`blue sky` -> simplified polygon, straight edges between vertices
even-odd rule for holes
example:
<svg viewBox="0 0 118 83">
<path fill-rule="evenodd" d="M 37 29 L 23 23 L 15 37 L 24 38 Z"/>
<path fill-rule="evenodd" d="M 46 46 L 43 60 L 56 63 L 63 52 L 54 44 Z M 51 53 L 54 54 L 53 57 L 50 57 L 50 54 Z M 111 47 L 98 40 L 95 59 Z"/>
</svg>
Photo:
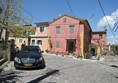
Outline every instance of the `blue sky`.
<svg viewBox="0 0 118 83">
<path fill-rule="evenodd" d="M 106 20 L 105 21 L 104 16 L 102 12 L 102 11 L 98 2 L 98 0 L 68 0 L 69 3 L 73 12 L 73 15 L 72 13 L 66 1 L 67 0 L 23 0 L 24 10 L 25 10 L 24 13 L 27 14 L 31 13 L 33 17 L 32 23 L 34 26 L 34 23 L 41 22 L 47 22 L 47 21 L 49 22 L 53 20 L 55 18 L 59 17 L 59 15 L 67 14 L 73 16 L 74 13 L 74 16 L 78 18 L 82 18 L 87 19 L 93 31 L 95 31 L 100 30 L 98 31 L 104 30 L 104 27 L 107 26 Z M 115 21 L 114 21 L 117 16 L 118 18 L 118 0 L 100 0 L 102 6 L 106 15 L 106 19 L 107 17 L 109 23 L 111 27 L 112 29 L 113 27 L 113 25 Z M 118 40 L 115 40 L 115 39 L 112 34 L 112 33 L 108 27 L 107 28 L 107 43 L 118 43 Z M 113 32 L 118 39 L 118 30 L 115 32 Z"/>
</svg>

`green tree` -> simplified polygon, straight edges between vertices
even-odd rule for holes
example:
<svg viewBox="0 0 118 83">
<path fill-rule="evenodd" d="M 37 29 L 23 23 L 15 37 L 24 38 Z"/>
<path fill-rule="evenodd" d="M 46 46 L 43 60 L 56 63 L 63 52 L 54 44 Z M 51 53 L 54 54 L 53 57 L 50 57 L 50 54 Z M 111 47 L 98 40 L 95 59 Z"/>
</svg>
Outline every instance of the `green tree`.
<svg viewBox="0 0 118 83">
<path fill-rule="evenodd" d="M 111 50 L 112 50 L 114 55 L 118 55 L 118 44 L 115 44 L 111 46 Z"/>
<path fill-rule="evenodd" d="M 9 33 L 16 35 L 14 36 L 19 36 L 19 33 L 20 35 L 23 31 L 24 32 L 23 26 L 20 25 L 26 24 L 30 24 L 33 18 L 32 17 L 31 13 L 27 13 L 29 14 L 26 16 L 23 15 L 24 12 L 22 11 L 24 11 L 23 6 L 23 1 L 21 0 L 0 0 L 0 10 L 1 8 L 0 17 L 0 38 L 1 40 L 1 35 L 3 31 L 4 28 L 6 30 L 5 41 L 6 42 L 7 42 L 9 35 Z"/>
<path fill-rule="evenodd" d="M 1 21 L 0 25 L 1 29 L 0 30 L 0 37 L 1 39 L 1 34 L 3 31 L 4 28 L 6 31 L 5 38 L 5 42 L 7 42 L 9 36 L 9 32 L 12 31 L 13 31 L 14 28 L 12 27 L 16 27 L 17 28 L 16 24 L 20 23 L 20 22 L 22 19 L 22 12 L 23 14 L 22 10 L 23 12 L 22 0 L 0 0 L 0 7 L 2 10 L 1 14 L 0 15 L 0 23 Z"/>
</svg>

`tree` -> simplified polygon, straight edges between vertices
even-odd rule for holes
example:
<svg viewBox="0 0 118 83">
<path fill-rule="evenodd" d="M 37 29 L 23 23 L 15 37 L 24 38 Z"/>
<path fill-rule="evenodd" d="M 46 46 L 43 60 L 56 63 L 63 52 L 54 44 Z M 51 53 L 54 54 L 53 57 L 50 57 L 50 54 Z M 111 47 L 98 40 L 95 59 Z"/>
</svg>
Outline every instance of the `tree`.
<svg viewBox="0 0 118 83">
<path fill-rule="evenodd" d="M 3 31 L 4 28 L 6 30 L 5 41 L 6 43 L 7 41 L 9 36 L 9 32 L 11 31 L 15 31 L 13 32 L 17 31 L 13 28 L 18 28 L 18 26 L 16 24 L 22 23 L 20 22 L 23 21 L 23 9 L 22 0 L 0 0 L 0 7 L 2 11 L 0 14 L 0 38 L 1 40 L 1 35 Z"/>
<path fill-rule="evenodd" d="M 116 44 L 115 44 L 111 46 L 111 52 L 112 50 L 114 55 L 118 55 L 118 45 Z"/>
</svg>

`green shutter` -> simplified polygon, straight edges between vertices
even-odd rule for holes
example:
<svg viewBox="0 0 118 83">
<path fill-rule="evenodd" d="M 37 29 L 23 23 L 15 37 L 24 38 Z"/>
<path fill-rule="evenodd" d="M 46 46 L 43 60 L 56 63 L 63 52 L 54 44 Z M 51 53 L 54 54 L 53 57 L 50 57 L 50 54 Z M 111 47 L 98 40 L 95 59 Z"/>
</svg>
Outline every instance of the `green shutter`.
<svg viewBox="0 0 118 83">
<path fill-rule="evenodd" d="M 60 48 L 60 42 L 58 40 L 56 43 L 56 48 Z"/>
<path fill-rule="evenodd" d="M 74 26 L 69 26 L 70 30 L 70 33 L 74 33 Z"/>
<path fill-rule="evenodd" d="M 60 34 L 60 27 L 56 27 L 56 34 Z"/>
<path fill-rule="evenodd" d="M 40 32 L 44 32 L 44 26 L 41 26 L 40 28 Z"/>
</svg>

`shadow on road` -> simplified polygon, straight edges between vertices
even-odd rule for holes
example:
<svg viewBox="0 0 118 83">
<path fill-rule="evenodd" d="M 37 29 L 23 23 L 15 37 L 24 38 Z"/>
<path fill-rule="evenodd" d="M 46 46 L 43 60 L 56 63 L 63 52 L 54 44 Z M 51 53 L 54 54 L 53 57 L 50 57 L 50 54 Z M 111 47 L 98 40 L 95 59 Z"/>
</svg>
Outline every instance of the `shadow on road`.
<svg viewBox="0 0 118 83">
<path fill-rule="evenodd" d="M 118 79 L 118 76 L 116 76 L 112 74 L 111 75 Z"/>
<path fill-rule="evenodd" d="M 118 66 L 114 65 L 111 65 L 111 67 L 118 68 Z"/>
<path fill-rule="evenodd" d="M 118 68 L 118 66 L 116 65 L 109 65 L 104 63 L 100 63 L 100 64 L 111 67 Z"/>
<path fill-rule="evenodd" d="M 41 81 L 46 78 L 55 74 L 59 74 L 59 70 L 52 70 L 46 73 L 42 76 L 35 79 L 27 83 L 37 83 Z"/>
<path fill-rule="evenodd" d="M 11 71 L 4 71 L 6 72 L 2 72 L 0 75 L 0 83 L 17 83 L 14 81 L 18 80 L 17 77 L 19 76 L 15 75 L 23 72 L 17 72 L 13 71 L 15 72 Z"/>
</svg>

